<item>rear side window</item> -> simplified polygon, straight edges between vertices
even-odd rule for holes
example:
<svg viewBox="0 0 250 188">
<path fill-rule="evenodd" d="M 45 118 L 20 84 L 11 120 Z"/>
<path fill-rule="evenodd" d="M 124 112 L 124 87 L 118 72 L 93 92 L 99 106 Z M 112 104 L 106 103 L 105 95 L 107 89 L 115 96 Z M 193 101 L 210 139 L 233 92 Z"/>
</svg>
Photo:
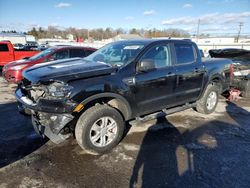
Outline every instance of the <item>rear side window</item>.
<svg viewBox="0 0 250 188">
<path fill-rule="evenodd" d="M 195 61 L 195 57 L 192 44 L 175 44 L 174 47 L 175 45 L 175 50 L 176 54 L 177 64 L 181 64 L 194 63 Z"/>
<path fill-rule="evenodd" d="M 88 56 L 94 52 L 94 50 L 85 50 L 85 55 Z"/>
<path fill-rule="evenodd" d="M 0 52 L 5 52 L 9 51 L 8 46 L 7 44 L 0 44 Z"/>
<path fill-rule="evenodd" d="M 85 53 L 83 49 L 70 49 L 70 56 L 71 58 L 76 57 L 85 57 Z"/>
</svg>

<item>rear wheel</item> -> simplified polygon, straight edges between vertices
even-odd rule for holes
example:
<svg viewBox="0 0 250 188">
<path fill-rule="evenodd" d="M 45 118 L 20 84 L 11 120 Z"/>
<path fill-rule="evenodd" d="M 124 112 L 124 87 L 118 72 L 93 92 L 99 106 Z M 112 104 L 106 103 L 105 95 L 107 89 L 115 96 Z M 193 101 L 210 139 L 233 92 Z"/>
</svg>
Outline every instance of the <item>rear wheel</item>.
<svg viewBox="0 0 250 188">
<path fill-rule="evenodd" d="M 120 113 L 115 109 L 109 106 L 105 105 L 97 105 L 90 108 L 83 113 L 80 117 L 78 121 L 75 129 L 75 133 L 76 139 L 79 145 L 85 150 L 89 153 L 94 154 L 101 154 L 106 152 L 110 150 L 118 144 L 121 139 L 123 135 L 124 129 L 124 121 Z"/>
<path fill-rule="evenodd" d="M 219 96 L 219 87 L 213 84 L 209 84 L 206 89 L 203 95 L 197 102 L 196 110 L 201 113 L 204 114 L 208 114 L 213 113 L 217 105 Z"/>
</svg>

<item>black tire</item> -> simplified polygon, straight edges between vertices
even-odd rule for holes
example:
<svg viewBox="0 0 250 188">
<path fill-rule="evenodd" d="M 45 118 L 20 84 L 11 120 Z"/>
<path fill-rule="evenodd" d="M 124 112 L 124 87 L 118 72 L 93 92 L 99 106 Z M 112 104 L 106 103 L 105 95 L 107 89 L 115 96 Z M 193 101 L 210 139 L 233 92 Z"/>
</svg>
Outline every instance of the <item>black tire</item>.
<svg viewBox="0 0 250 188">
<path fill-rule="evenodd" d="M 115 109 L 107 105 L 97 105 L 90 108 L 83 113 L 78 120 L 75 129 L 75 136 L 78 143 L 84 150 L 91 154 L 101 154 L 105 153 L 109 151 L 119 143 L 122 138 L 124 132 L 125 124 L 123 118 L 119 112 Z M 92 128 L 96 125 L 97 125 L 98 121 L 102 121 L 101 118 L 108 118 L 115 122 L 116 124 L 115 133 L 116 131 L 114 138 L 112 138 L 112 141 L 105 146 L 97 146 L 91 141 L 91 137 L 93 132 Z M 104 135 L 105 139 L 106 141 L 106 135 L 105 137 Z M 101 135 L 101 130 L 100 132 L 99 130 L 100 134 Z M 107 132 L 105 135 L 108 134 Z M 105 131 L 108 132 L 108 130 Z"/>
<path fill-rule="evenodd" d="M 219 93 L 220 88 L 217 85 L 213 84 L 209 84 L 206 89 L 202 96 L 196 103 L 196 111 L 198 111 L 200 113 L 205 114 L 209 114 L 213 112 L 214 112 L 215 108 L 216 108 L 218 103 Z M 215 104 L 210 106 L 208 106 L 208 101 L 210 94 L 212 95 L 214 94 L 216 95 Z M 212 92 L 213 94 L 211 94 Z"/>
</svg>

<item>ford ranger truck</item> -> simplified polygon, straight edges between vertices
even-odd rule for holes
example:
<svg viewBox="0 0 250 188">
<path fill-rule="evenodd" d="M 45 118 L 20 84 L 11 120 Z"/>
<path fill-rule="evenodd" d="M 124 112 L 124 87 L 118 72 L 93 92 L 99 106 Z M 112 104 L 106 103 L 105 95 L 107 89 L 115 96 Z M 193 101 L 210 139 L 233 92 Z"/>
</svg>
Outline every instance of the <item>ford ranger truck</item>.
<svg viewBox="0 0 250 188">
<path fill-rule="evenodd" d="M 74 135 L 79 145 L 88 152 L 94 154 L 101 154 L 110 150 L 120 142 L 125 131 L 126 122 L 133 120 L 141 120 L 153 114 L 161 113 L 168 114 L 189 108 L 195 108 L 199 113 L 208 114 L 213 112 L 217 106 L 219 94 L 228 89 L 230 82 L 230 68 L 231 60 L 223 59 L 210 59 L 202 60 L 196 44 L 186 40 L 162 40 L 145 39 L 139 40 L 120 41 L 108 44 L 85 58 L 77 58 L 55 61 L 49 64 L 35 66 L 27 69 L 23 74 L 24 78 L 18 87 L 15 93 L 18 102 L 32 111 L 32 122 L 35 130 L 40 134 L 47 137 L 54 143 L 59 143 L 67 139 L 70 135 Z"/>
</svg>

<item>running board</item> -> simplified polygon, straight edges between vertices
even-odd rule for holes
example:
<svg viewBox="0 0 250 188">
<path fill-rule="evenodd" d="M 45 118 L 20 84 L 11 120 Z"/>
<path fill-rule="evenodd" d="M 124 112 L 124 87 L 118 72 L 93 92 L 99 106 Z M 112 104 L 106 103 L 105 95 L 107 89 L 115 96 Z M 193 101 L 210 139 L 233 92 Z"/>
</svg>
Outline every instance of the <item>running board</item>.
<svg viewBox="0 0 250 188">
<path fill-rule="evenodd" d="M 187 103 L 187 104 L 168 109 L 164 109 L 158 112 L 148 115 L 141 117 L 136 117 L 136 119 L 130 122 L 133 124 L 133 123 L 137 123 L 141 122 L 141 123 L 151 120 L 166 116 L 167 115 L 168 115 L 181 111 L 191 108 L 195 107 L 196 105 L 196 103 Z"/>
</svg>

